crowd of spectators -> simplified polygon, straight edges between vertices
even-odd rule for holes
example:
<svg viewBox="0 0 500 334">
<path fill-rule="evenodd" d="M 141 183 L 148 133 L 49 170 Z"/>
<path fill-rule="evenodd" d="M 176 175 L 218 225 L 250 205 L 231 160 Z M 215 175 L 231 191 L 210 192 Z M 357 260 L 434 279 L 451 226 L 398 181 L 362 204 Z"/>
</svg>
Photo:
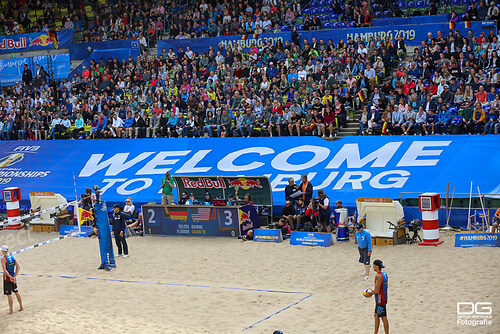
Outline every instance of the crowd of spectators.
<svg viewBox="0 0 500 334">
<path fill-rule="evenodd" d="M 75 29 L 75 41 L 101 41 L 134 38 L 139 39 L 143 47 L 153 47 L 159 38 L 165 39 L 170 38 L 177 39 L 250 34 L 258 34 L 266 32 L 275 32 L 295 26 L 305 30 L 328 28 L 318 15 L 309 15 L 303 10 L 311 1 L 299 0 L 280 1 L 276 0 L 250 1 L 227 0 L 223 1 L 200 0 L 187 2 L 183 5 L 173 0 L 164 0 L 157 2 L 148 2 L 132 0 L 105 0 L 73 1 L 69 2 L 45 0 L 41 1 L 28 0 L 24 1 L 9 1 L 0 14 L 0 35 L 63 29 Z M 357 27 L 370 26 L 375 12 L 389 11 L 391 16 L 404 16 L 405 14 L 398 6 L 396 1 L 378 0 L 330 0 L 327 5 L 329 13 L 335 14 L 344 21 L 352 23 Z M 472 4 L 464 17 L 453 14 L 451 21 L 465 20 L 467 21 L 489 19 L 496 20 L 500 18 L 494 6 L 483 2 L 478 5 Z M 431 1 L 428 10 L 420 14 L 437 14 L 440 4 L 450 4 L 447 0 Z"/>
<path fill-rule="evenodd" d="M 376 38 L 365 45 L 360 39 L 334 42 L 313 39 L 301 48 L 293 42 L 254 48 L 248 53 L 220 46 L 202 55 L 196 55 L 190 49 L 162 50 L 161 57 L 154 57 L 145 52 L 136 60 L 119 62 L 115 59 L 94 63 L 80 75 L 62 82 L 46 81 L 29 73 L 23 73 L 24 82 L 6 91 L 1 103 L 1 135 L 3 139 L 46 139 L 60 137 L 82 138 L 145 137 L 253 136 L 259 129 L 261 135 L 305 135 L 334 136 L 354 111 L 363 109 L 359 117 L 361 134 L 378 132 L 398 134 L 467 133 L 492 133 L 498 130 L 499 97 L 497 92 L 500 87 L 498 48 L 498 37 L 493 30 L 487 35 L 473 36 L 471 30 L 466 37 L 455 31 L 446 36 L 431 33 L 405 65 L 403 61 L 407 49 L 399 36 L 395 41 Z"/>
</svg>

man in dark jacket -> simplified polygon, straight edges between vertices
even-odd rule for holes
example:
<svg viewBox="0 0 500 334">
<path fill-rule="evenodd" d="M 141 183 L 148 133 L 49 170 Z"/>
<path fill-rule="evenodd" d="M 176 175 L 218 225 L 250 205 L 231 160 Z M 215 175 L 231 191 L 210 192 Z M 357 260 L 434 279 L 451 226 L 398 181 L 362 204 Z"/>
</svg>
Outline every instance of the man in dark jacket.
<svg viewBox="0 0 500 334">
<path fill-rule="evenodd" d="M 117 257 L 122 256 L 122 249 L 123 247 L 124 258 L 128 258 L 128 247 L 125 236 L 126 220 L 131 217 L 122 211 L 121 205 L 115 204 L 114 209 L 112 225 L 112 233 L 114 236 L 118 251 Z"/>
<path fill-rule="evenodd" d="M 31 82 L 33 78 L 32 71 L 29 69 L 27 64 L 25 64 L 22 76 L 22 81 L 23 81 L 25 85 L 27 85 Z"/>
</svg>

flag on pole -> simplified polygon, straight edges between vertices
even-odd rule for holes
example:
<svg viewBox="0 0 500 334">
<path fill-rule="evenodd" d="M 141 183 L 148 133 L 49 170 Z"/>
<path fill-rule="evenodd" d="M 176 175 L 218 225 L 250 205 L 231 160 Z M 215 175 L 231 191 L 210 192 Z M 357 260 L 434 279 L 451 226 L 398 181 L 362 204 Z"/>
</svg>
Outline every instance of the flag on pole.
<svg viewBox="0 0 500 334">
<path fill-rule="evenodd" d="M 455 22 L 449 22 L 449 29 L 455 29 Z"/>
<path fill-rule="evenodd" d="M 382 127 L 382 133 L 385 134 L 387 130 L 387 122 L 384 122 L 383 126 Z"/>
</svg>

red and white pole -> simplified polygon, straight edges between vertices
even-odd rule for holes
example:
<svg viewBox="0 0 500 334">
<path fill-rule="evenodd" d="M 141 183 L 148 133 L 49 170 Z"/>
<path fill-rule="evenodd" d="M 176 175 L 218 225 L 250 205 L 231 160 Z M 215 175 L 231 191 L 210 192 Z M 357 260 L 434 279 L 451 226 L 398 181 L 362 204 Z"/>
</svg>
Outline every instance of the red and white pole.
<svg viewBox="0 0 500 334">
<path fill-rule="evenodd" d="M 8 220 L 8 226 L 4 229 L 9 230 L 16 230 L 21 228 L 20 211 L 19 201 L 21 200 L 21 195 L 19 187 L 10 187 L 2 190 L 3 199 L 6 203 L 7 214 Z"/>
<path fill-rule="evenodd" d="M 422 213 L 423 242 L 419 243 L 419 245 L 426 246 L 436 246 L 443 243 L 445 241 L 441 241 L 439 237 L 439 217 L 438 212 L 440 208 L 440 195 L 436 193 L 426 193 L 419 195 L 419 209 Z"/>
</svg>

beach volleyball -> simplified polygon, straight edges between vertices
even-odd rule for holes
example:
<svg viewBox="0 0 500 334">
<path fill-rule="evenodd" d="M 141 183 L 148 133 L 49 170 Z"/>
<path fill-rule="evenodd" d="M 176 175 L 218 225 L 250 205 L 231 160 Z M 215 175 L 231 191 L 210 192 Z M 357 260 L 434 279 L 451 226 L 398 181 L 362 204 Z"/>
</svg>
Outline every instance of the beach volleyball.
<svg viewBox="0 0 500 334">
<path fill-rule="evenodd" d="M 364 297 L 369 298 L 371 297 L 370 293 L 373 291 L 370 289 L 365 289 L 363 292 Z"/>
</svg>

